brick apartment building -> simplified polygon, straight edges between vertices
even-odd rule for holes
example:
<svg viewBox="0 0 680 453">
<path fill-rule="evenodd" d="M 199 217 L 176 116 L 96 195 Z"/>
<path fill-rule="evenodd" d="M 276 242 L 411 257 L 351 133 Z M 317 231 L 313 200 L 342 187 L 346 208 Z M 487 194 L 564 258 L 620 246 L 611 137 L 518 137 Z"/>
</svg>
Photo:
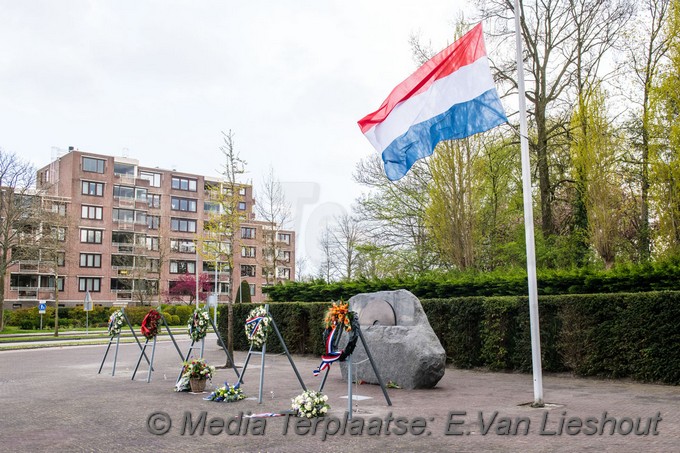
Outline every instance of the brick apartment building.
<svg viewBox="0 0 680 453">
<path fill-rule="evenodd" d="M 176 171 L 141 166 L 136 159 L 95 154 L 70 148 L 69 152 L 37 171 L 37 188 L 46 190 L 53 206 L 64 218 L 63 252 L 58 259 L 59 306 L 81 305 L 88 290 L 94 303 L 103 305 L 156 304 L 160 296 L 163 302 L 188 302 L 189 296 L 170 295 L 170 289 L 183 280 L 183 274 L 193 275 L 204 273 L 211 294 L 216 291 L 220 304 L 235 296 L 242 281 L 249 283 L 252 302 L 260 302 L 266 300 L 261 288 L 267 284 L 266 269 L 274 269 L 268 283 L 295 279 L 295 232 L 286 230 L 273 231 L 271 225 L 255 220 L 253 209 L 255 203 L 251 185 L 239 185 L 236 189 L 239 195 L 238 210 L 242 211 L 240 228 L 232 255 L 234 265 L 232 289 L 228 283 L 229 269 L 218 259 L 203 258 L 197 251 L 198 242 L 204 233 L 204 222 L 221 207 L 212 197 L 212 188 L 221 186 L 218 179 Z M 35 307 L 39 300 L 54 301 L 54 274 L 38 260 L 25 260 L 14 264 L 6 275 L 5 308 Z M 275 237 L 277 261 L 272 263 L 272 246 L 265 248 L 265 237 Z"/>
</svg>

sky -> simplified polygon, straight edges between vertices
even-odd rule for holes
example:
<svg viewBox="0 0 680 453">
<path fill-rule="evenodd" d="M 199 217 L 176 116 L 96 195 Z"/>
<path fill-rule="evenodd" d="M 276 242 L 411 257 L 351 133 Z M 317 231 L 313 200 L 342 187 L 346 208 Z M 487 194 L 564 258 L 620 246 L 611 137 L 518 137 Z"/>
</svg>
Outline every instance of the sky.
<svg viewBox="0 0 680 453">
<path fill-rule="evenodd" d="M 393 88 L 416 69 L 408 41 L 414 33 L 438 52 L 453 41 L 454 23 L 466 6 L 464 0 L 345 0 L 213 1 L 89 0 L 0 0 L 0 147 L 42 167 L 71 146 L 83 151 L 134 158 L 142 165 L 218 177 L 223 158 L 219 150 L 222 131 L 233 131 L 235 148 L 247 164 L 243 182 L 253 184 L 256 193 L 271 168 L 282 185 L 293 212 L 291 227 L 298 233 L 298 256 L 306 257 L 305 273 L 314 274 L 319 262 L 318 233 L 334 216 L 349 212 L 354 201 L 365 190 L 351 178 L 357 163 L 375 152 L 355 123 L 378 107 Z"/>
</svg>

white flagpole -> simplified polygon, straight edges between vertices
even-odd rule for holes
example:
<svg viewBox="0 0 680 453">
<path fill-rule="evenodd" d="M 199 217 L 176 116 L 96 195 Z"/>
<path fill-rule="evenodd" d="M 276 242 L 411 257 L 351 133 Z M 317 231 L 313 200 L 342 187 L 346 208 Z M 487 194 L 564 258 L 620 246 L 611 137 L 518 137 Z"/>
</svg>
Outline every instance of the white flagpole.
<svg viewBox="0 0 680 453">
<path fill-rule="evenodd" d="M 522 170 L 524 215 L 529 297 L 530 325 L 532 352 L 532 361 L 534 398 L 533 407 L 544 407 L 542 375 L 540 337 L 537 286 L 533 215 L 531 180 L 526 111 L 526 105 L 523 66 L 519 0 L 515 0 L 516 54 L 517 61 L 520 128 L 521 160 Z"/>
</svg>

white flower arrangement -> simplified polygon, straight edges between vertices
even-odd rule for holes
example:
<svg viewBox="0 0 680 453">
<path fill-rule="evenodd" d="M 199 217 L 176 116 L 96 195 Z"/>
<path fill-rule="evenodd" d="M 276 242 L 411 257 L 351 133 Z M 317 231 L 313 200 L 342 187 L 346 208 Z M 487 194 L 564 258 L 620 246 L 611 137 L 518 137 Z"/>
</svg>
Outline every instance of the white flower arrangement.
<svg viewBox="0 0 680 453">
<path fill-rule="evenodd" d="M 108 327 L 108 332 L 110 336 L 115 336 L 120 334 L 123 326 L 125 322 L 125 318 L 122 310 L 117 310 L 110 315 Z"/>
<path fill-rule="evenodd" d="M 250 344 L 257 347 L 261 347 L 266 342 L 270 324 L 271 322 L 271 318 L 267 313 L 267 311 L 264 306 L 259 306 L 251 310 L 246 320 L 245 327 L 245 332 Z"/>
<path fill-rule="evenodd" d="M 330 405 L 327 403 L 328 397 L 320 392 L 308 390 L 292 399 L 292 408 L 296 413 L 298 417 L 310 418 L 315 417 L 321 417 L 325 416 L 330 408 Z"/>
<path fill-rule="evenodd" d="M 208 325 L 210 324 L 210 319 L 207 309 L 196 309 L 193 313 L 192 317 L 189 319 L 187 327 L 188 327 L 188 333 L 194 342 L 198 341 L 202 339 L 206 336 L 207 332 Z"/>
</svg>

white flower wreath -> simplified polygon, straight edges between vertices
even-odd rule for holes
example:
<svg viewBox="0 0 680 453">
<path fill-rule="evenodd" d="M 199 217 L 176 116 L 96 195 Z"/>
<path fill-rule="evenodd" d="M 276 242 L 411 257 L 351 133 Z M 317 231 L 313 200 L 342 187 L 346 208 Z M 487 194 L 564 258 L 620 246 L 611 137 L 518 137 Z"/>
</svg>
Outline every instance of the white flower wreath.
<svg viewBox="0 0 680 453">
<path fill-rule="evenodd" d="M 208 325 L 210 324 L 210 318 L 207 310 L 203 309 L 196 309 L 193 313 L 188 322 L 188 333 L 191 338 L 194 342 L 198 341 L 202 339 L 206 336 L 207 332 Z"/>
<path fill-rule="evenodd" d="M 124 315 L 122 310 L 117 310 L 110 315 L 108 327 L 108 332 L 110 336 L 115 336 L 120 334 L 123 325 L 125 321 Z"/>
<path fill-rule="evenodd" d="M 312 390 L 308 390 L 292 399 L 292 408 L 296 413 L 298 417 L 304 417 L 308 418 L 325 416 L 331 406 L 327 403 L 328 397 L 322 393 Z"/>
<path fill-rule="evenodd" d="M 267 311 L 264 306 L 259 306 L 251 310 L 246 320 L 245 327 L 245 332 L 249 341 L 252 346 L 260 347 L 266 342 L 270 324 L 271 322 L 271 318 L 267 313 Z"/>
</svg>

